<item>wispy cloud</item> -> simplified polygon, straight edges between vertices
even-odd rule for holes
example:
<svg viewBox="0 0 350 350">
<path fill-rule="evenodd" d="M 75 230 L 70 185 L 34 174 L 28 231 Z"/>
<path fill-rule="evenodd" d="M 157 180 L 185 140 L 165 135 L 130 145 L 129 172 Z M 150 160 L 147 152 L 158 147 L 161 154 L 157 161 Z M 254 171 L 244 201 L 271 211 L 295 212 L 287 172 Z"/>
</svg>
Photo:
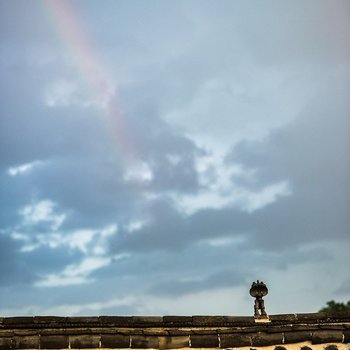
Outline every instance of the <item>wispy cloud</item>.
<svg viewBox="0 0 350 350">
<path fill-rule="evenodd" d="M 53 201 L 49 200 L 41 200 L 41 201 L 30 204 L 24 207 L 20 212 L 24 219 L 24 223 L 27 225 L 34 225 L 41 222 L 46 222 L 50 224 L 52 230 L 57 230 L 62 224 L 66 218 L 66 214 L 55 214 L 54 209 L 56 205 Z"/>
<path fill-rule="evenodd" d="M 40 287 L 53 287 L 64 286 L 88 283 L 94 281 L 89 277 L 92 272 L 110 264 L 112 258 L 94 257 L 88 257 L 83 259 L 80 263 L 67 266 L 61 273 L 55 274 L 50 274 L 43 277 L 43 279 L 35 283 L 35 286 Z"/>
<path fill-rule="evenodd" d="M 41 164 L 43 162 L 39 161 L 33 161 L 33 162 L 22 164 L 14 167 L 10 167 L 8 170 L 8 174 L 11 176 L 16 176 L 22 174 L 28 173 L 29 172 L 35 167 Z"/>
</svg>

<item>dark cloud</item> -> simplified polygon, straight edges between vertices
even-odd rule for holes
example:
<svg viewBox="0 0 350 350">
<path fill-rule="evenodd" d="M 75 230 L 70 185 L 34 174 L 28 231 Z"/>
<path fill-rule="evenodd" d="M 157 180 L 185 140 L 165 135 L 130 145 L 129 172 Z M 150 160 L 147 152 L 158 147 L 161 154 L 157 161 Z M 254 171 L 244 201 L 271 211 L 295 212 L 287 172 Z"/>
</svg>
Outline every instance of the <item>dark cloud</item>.
<svg viewBox="0 0 350 350">
<path fill-rule="evenodd" d="M 350 146 L 348 135 L 350 128 L 348 116 L 349 107 L 345 93 L 340 92 L 330 104 L 325 95 L 321 95 L 303 111 L 301 116 L 286 128 L 272 132 L 267 140 L 260 142 L 245 142 L 236 147 L 229 158 L 232 162 L 237 162 L 256 171 L 256 179 L 261 186 L 276 181 L 289 180 L 292 190 L 292 195 L 254 213 L 251 222 L 256 224 L 261 234 L 257 235 L 258 240 L 273 245 L 279 245 L 298 244 L 302 238 L 303 243 L 317 239 L 346 239 L 349 225 L 350 192 L 348 191 L 350 174 L 349 152 Z M 343 91 L 349 88 L 345 86 Z"/>
<path fill-rule="evenodd" d="M 155 202 L 149 209 L 152 220 L 143 228 L 131 235 L 122 233 L 115 239 L 113 250 L 142 252 L 158 250 L 181 250 L 201 240 L 212 237 L 228 237 L 244 235 L 251 247 L 265 251 L 280 250 L 286 251 L 317 241 L 346 240 L 349 224 L 350 194 L 347 190 L 350 176 L 349 151 L 350 147 L 348 135 L 349 130 L 348 105 L 345 93 L 338 95 L 332 104 L 325 103 L 325 97 L 320 95 L 317 102 L 307 106 L 300 117 L 285 128 L 279 129 L 271 133 L 270 137 L 258 142 L 245 142 L 238 145 L 227 159 L 228 163 L 239 163 L 247 169 L 254 169 L 255 176 L 251 183 L 246 182 L 247 186 L 257 189 L 279 181 L 289 181 L 291 189 L 291 195 L 278 199 L 273 203 L 251 213 L 232 207 L 228 207 L 218 210 L 206 209 L 189 216 L 180 213 L 172 202 L 162 200 Z M 239 176 L 232 180 L 239 182 Z"/>
</svg>

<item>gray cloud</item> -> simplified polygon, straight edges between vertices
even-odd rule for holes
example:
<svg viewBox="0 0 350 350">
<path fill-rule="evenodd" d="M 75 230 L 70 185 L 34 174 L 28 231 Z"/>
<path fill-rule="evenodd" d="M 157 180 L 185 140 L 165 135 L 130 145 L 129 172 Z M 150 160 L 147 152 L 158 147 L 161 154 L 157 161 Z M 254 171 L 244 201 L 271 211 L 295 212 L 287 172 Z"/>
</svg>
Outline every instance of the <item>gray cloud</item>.
<svg viewBox="0 0 350 350">
<path fill-rule="evenodd" d="M 304 110 L 302 115 L 287 128 L 272 133 L 267 141 L 256 143 L 243 143 L 234 150 L 230 159 L 235 162 L 239 162 L 248 167 L 252 167 L 258 172 L 256 177 L 261 185 L 267 182 L 279 179 L 289 179 L 293 190 L 293 195 L 258 212 L 253 216 L 253 220 L 266 235 L 260 235 L 265 238 L 270 237 L 268 244 L 279 242 L 279 238 L 283 235 L 283 244 L 298 243 L 302 237 L 303 242 L 315 239 L 346 239 L 350 221 L 347 213 L 350 207 L 348 186 L 349 180 L 350 166 L 348 161 L 350 145 L 348 135 L 350 128 L 348 117 L 349 106 L 344 92 L 349 88 L 340 86 L 338 95 L 334 97 L 332 103 L 328 103 L 325 95 L 320 95 L 316 104 L 311 104 Z"/>
<path fill-rule="evenodd" d="M 15 0 L 0 3 L 1 101 L 0 136 L 0 197 L 2 296 L 9 306 L 15 307 L 12 297 L 21 300 L 21 306 L 40 303 L 45 306 L 86 303 L 85 312 L 96 312 L 88 303 L 111 299 L 111 290 L 120 298 L 135 289 L 148 296 L 179 296 L 219 287 L 236 288 L 251 279 L 260 278 L 261 268 L 283 276 L 293 270 L 287 280 L 292 283 L 299 265 L 322 265 L 325 260 L 332 266 L 336 259 L 327 243 L 348 243 L 349 216 L 349 101 L 349 5 L 348 1 L 270 2 L 263 5 L 258 2 L 207 1 L 149 2 L 136 5 L 128 1 L 106 1 L 102 7 L 97 1 L 76 1 L 72 9 L 90 46 L 84 53 L 106 72 L 103 91 L 109 86 L 117 91 L 110 100 L 109 114 L 96 105 L 97 91 L 87 81 L 77 49 L 60 31 L 59 23 L 49 8 L 39 2 L 29 5 Z M 81 262 L 88 255 L 70 247 L 41 246 L 31 252 L 22 252 L 23 242 L 12 238 L 11 233 L 20 230 L 33 243 L 38 242 L 38 235 L 56 233 L 66 238 L 78 229 L 99 230 L 111 224 L 118 225 L 118 232 L 104 241 L 110 247 L 103 257 L 112 259 L 113 263 L 91 272 L 89 288 L 83 285 L 58 287 L 44 300 L 45 288 L 33 288 L 41 274 L 60 273 L 67 266 Z M 278 196 L 269 204 L 249 213 L 240 204 L 228 202 L 215 210 L 207 198 L 198 212 L 184 214 L 179 207 L 181 196 L 198 196 L 215 185 L 220 171 L 213 162 L 211 181 L 203 185 L 197 162 L 207 156 L 219 159 L 218 151 L 228 151 L 222 170 L 239 165 L 242 171 L 233 173 L 228 186 L 212 191 L 223 197 L 239 190 L 259 192 L 269 185 L 284 181 L 290 185 L 290 195 Z M 30 225 L 23 222 L 22 208 L 43 200 L 51 200 L 57 213 L 66 216 L 58 231 L 52 230 L 52 223 L 41 219 Z M 127 171 L 144 165 L 150 176 L 146 180 L 126 179 Z M 141 305 L 107 306 L 100 312 L 134 313 Z M 38 161 L 33 169 L 14 176 L 9 175 L 9 168 Z M 16 288 L 19 282 L 27 286 L 25 298 Z M 346 295 L 346 280 L 339 290 Z M 130 233 L 130 224 L 141 225 Z M 115 257 L 127 253 L 122 260 Z M 101 291 L 100 281 L 107 287 Z"/>
</svg>

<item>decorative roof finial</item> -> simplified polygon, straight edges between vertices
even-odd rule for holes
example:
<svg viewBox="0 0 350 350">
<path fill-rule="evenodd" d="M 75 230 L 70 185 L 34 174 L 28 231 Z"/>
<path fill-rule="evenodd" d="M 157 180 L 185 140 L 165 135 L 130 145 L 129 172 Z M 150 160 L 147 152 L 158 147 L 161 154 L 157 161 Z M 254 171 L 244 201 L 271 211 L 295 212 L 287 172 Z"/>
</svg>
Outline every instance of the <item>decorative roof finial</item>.
<svg viewBox="0 0 350 350">
<path fill-rule="evenodd" d="M 268 293 L 268 289 L 266 285 L 261 281 L 261 283 L 258 279 L 257 282 L 253 282 L 249 292 L 252 297 L 255 297 L 254 310 L 254 316 L 256 317 L 260 317 L 267 318 L 267 314 L 265 310 L 264 302 L 263 297 L 267 295 Z"/>
</svg>

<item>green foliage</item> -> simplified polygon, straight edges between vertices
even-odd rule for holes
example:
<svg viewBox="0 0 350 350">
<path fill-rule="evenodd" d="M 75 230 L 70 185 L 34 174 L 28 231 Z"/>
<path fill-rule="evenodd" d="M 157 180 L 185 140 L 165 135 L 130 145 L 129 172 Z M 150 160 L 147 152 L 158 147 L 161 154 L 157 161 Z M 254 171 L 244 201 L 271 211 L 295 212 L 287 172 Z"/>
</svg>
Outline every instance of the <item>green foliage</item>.
<svg viewBox="0 0 350 350">
<path fill-rule="evenodd" d="M 339 312 L 350 311 L 350 301 L 346 302 L 348 303 L 340 302 L 336 302 L 333 300 L 326 302 L 326 304 L 328 305 L 319 310 L 319 312 Z"/>
</svg>

